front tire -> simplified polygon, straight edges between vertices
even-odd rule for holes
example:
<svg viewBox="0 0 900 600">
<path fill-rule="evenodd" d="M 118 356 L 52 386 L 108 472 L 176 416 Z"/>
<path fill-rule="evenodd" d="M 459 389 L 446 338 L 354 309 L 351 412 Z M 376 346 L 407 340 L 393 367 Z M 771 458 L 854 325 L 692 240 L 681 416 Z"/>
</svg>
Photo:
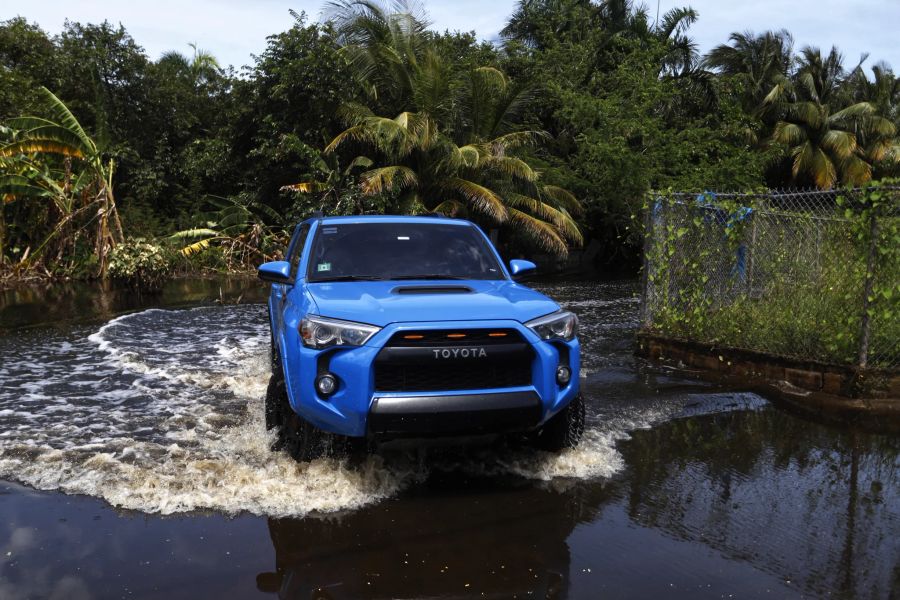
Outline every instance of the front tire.
<svg viewBox="0 0 900 600">
<path fill-rule="evenodd" d="M 271 353 L 272 371 L 266 393 L 265 404 L 265 418 L 267 430 L 278 429 L 277 439 L 272 449 L 277 450 L 285 449 L 295 460 L 306 462 L 323 457 L 332 457 L 343 458 L 357 449 L 352 439 L 319 430 L 296 413 L 290 405 L 284 379 L 284 375 L 277 347 L 273 344 Z"/>
<path fill-rule="evenodd" d="M 283 425 L 284 419 L 282 398 L 286 398 L 286 393 L 284 379 L 280 357 L 274 342 L 271 346 L 271 373 L 270 380 L 267 387 L 265 401 L 265 422 L 267 430 L 271 430 Z"/>
<path fill-rule="evenodd" d="M 585 407 L 583 398 L 580 393 L 562 410 L 545 423 L 538 431 L 533 440 L 533 444 L 536 448 L 550 452 L 559 452 L 566 449 L 577 447 L 583 435 L 585 424 Z"/>
</svg>

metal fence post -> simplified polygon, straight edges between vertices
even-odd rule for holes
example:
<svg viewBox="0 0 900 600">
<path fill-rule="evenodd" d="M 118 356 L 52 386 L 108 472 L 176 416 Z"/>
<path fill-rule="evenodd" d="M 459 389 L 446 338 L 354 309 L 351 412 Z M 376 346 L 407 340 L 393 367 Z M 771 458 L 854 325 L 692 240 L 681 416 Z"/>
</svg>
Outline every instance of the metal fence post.
<svg viewBox="0 0 900 600">
<path fill-rule="evenodd" d="M 870 300 L 873 291 L 875 263 L 877 250 L 878 223 L 875 208 L 871 207 L 870 237 L 867 257 L 861 320 L 861 329 L 858 362 L 860 369 L 866 369 L 868 360 L 870 336 L 870 318 L 869 314 Z"/>
<path fill-rule="evenodd" d="M 748 249 L 747 250 L 747 294 L 751 299 L 753 296 L 753 283 L 755 259 L 757 240 L 757 212 L 755 211 L 750 215 L 751 221 L 751 237 Z"/>
<path fill-rule="evenodd" d="M 652 219 L 653 205 L 652 201 L 648 205 L 643 216 L 644 232 L 642 266 L 642 289 L 641 322 L 642 326 L 646 326 L 650 324 L 649 271 L 650 266 L 648 257 L 651 241 L 653 223 Z"/>
</svg>

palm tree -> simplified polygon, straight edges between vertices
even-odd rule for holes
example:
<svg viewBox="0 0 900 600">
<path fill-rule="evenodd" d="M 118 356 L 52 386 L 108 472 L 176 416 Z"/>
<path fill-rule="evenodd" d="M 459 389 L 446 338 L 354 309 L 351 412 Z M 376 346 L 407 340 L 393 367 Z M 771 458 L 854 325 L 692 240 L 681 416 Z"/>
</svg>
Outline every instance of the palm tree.
<svg viewBox="0 0 900 600">
<path fill-rule="evenodd" d="M 567 242 L 582 243 L 582 237 L 572 217 L 581 210 L 577 200 L 566 190 L 539 182 L 539 173 L 511 152 L 540 138 L 535 132 L 511 132 L 489 140 L 457 145 L 427 114 L 405 112 L 392 119 L 360 111 L 348 117 L 351 126 L 330 143 L 325 152 L 332 152 L 343 144 L 354 141 L 375 150 L 381 158 L 378 166 L 361 174 L 361 188 L 365 195 L 389 194 L 397 198 L 397 208 L 402 212 L 437 212 L 454 216 L 472 216 L 486 218 L 491 222 L 516 227 L 531 237 L 547 250 L 562 254 L 567 252 Z"/>
<path fill-rule="evenodd" d="M 886 63 L 880 62 L 870 67 L 874 78 L 869 81 L 860 65 L 852 72 L 850 84 L 853 88 L 853 99 L 857 102 L 867 102 L 873 106 L 876 113 L 891 122 L 896 128 L 900 127 L 900 80 Z M 900 138 L 889 135 L 870 135 L 863 138 L 863 145 L 869 161 L 873 166 L 877 177 L 900 175 Z"/>
<path fill-rule="evenodd" d="M 41 88 L 49 118 L 26 116 L 10 120 L 5 126 L 12 131 L 10 142 L 0 147 L 0 159 L 6 159 L 7 168 L 0 171 L 0 193 L 6 197 L 52 198 L 60 212 L 61 216 L 53 231 L 32 255 L 37 256 L 52 238 L 71 227 L 76 217 L 86 213 L 96 215 L 83 228 L 92 223 L 96 226 L 94 244 L 101 278 L 106 276 L 109 253 L 123 238 L 122 226 L 119 218 L 113 191 L 114 161 L 106 160 L 94 141 L 88 136 L 78 121 L 62 101 L 46 88 Z M 47 155 L 64 156 L 62 177 L 53 175 L 59 171 L 51 168 Z M 73 174 L 73 161 L 81 168 L 80 174 Z M 10 161 L 19 164 L 19 170 L 8 169 Z"/>
<path fill-rule="evenodd" d="M 871 67 L 873 79 L 867 77 L 861 65 L 856 68 L 851 74 L 850 83 L 853 89 L 854 99 L 858 101 L 868 101 L 874 106 L 879 114 L 891 120 L 896 124 L 900 121 L 900 77 L 896 76 L 890 66 L 884 62 L 878 62 Z"/>
<path fill-rule="evenodd" d="M 581 244 L 582 238 L 572 216 L 582 209 L 573 196 L 560 188 L 542 183 L 540 173 L 529 165 L 522 150 L 546 135 L 518 127 L 522 112 L 534 94 L 529 88 L 515 85 L 496 67 L 479 67 L 459 74 L 428 48 L 424 35 L 427 21 L 416 7 L 402 0 L 389 8 L 368 0 L 348 0 L 331 4 L 333 17 L 346 56 L 377 110 L 354 104 L 344 106 L 340 112 L 348 127 L 326 147 L 328 153 L 353 142 L 367 152 L 374 166 L 359 176 L 363 194 L 388 196 L 396 201 L 395 208 L 403 212 L 436 211 L 481 219 L 492 225 L 509 225 L 523 232 L 547 249 L 565 255 L 569 243 Z"/>
<path fill-rule="evenodd" d="M 750 31 L 732 33 L 729 37 L 730 43 L 717 46 L 710 51 L 703 60 L 703 65 L 724 74 L 739 78 L 744 85 L 743 106 L 749 112 L 754 112 L 763 104 L 763 100 L 777 82 L 788 76 L 793 60 L 792 50 L 793 38 L 787 30 L 765 32 L 757 35 Z"/>
<path fill-rule="evenodd" d="M 338 39 L 351 67 L 351 71 L 370 99 L 381 106 L 389 106 L 399 111 L 411 109 L 416 101 L 425 105 L 436 116 L 441 112 L 449 92 L 449 80 L 445 67 L 428 46 L 425 35 L 429 22 L 421 6 L 409 0 L 398 0 L 388 5 L 372 0 L 337 0 L 326 5 L 326 14 L 335 25 Z"/>
<path fill-rule="evenodd" d="M 688 7 L 670 9 L 664 14 L 659 22 L 655 24 L 652 30 L 653 35 L 663 44 L 666 50 L 661 66 L 661 73 L 673 76 L 686 76 L 695 71 L 699 65 L 697 59 L 698 55 L 696 43 L 687 35 L 687 31 L 696 21 L 699 15 L 696 10 Z"/>
<path fill-rule="evenodd" d="M 886 158 L 896 144 L 896 126 L 878 113 L 870 102 L 857 102 L 836 110 L 842 100 L 840 96 L 844 73 L 840 55 L 834 47 L 826 57 L 816 48 L 807 47 L 803 49 L 797 72 L 793 78 L 781 78 L 764 99 L 764 106 L 780 117 L 773 132 L 772 140 L 787 147 L 792 158 L 792 174 L 795 181 L 807 179 L 821 189 L 830 189 L 838 182 L 849 185 L 859 185 L 871 180 L 873 164 Z"/>
<path fill-rule="evenodd" d="M 168 69 L 185 77 L 196 87 L 201 86 L 214 80 L 221 73 L 221 67 L 214 55 L 207 51 L 199 48 L 195 43 L 189 43 L 194 55 L 190 58 L 174 50 L 163 53 L 157 63 L 161 67 Z"/>
</svg>

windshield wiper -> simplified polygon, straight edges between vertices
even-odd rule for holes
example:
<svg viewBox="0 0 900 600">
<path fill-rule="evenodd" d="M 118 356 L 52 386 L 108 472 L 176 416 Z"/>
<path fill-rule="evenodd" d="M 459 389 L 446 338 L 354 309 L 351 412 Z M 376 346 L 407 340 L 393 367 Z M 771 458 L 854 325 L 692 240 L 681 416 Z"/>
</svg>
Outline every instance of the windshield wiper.
<svg viewBox="0 0 900 600">
<path fill-rule="evenodd" d="M 441 274 L 420 274 L 416 275 L 399 275 L 393 276 L 389 279 L 396 280 L 465 280 L 470 278 Z"/>
<path fill-rule="evenodd" d="M 345 281 L 381 281 L 385 279 L 383 277 L 367 275 L 343 275 L 341 276 L 337 276 L 319 279 L 311 280 L 310 283 L 338 282 Z"/>
</svg>

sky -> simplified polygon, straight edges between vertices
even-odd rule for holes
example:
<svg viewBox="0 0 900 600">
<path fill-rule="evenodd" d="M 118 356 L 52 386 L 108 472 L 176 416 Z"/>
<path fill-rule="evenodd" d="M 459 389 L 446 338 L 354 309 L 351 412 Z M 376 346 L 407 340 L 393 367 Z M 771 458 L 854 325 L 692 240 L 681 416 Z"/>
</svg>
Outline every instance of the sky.
<svg viewBox="0 0 900 600">
<path fill-rule="evenodd" d="M 312 20 L 320 20 L 324 3 L 320 0 L 73 0 L 0 0 L 0 20 L 22 15 L 52 34 L 60 32 L 66 18 L 74 21 L 99 23 L 106 19 L 116 24 L 121 22 L 153 60 L 166 51 L 175 49 L 189 55 L 191 42 L 214 54 L 222 64 L 238 67 L 253 63 L 251 55 L 262 53 L 266 44 L 266 36 L 289 28 L 293 22 L 288 10 L 305 11 Z M 883 59 L 900 71 L 900 44 L 896 43 L 897 25 L 900 21 L 900 0 L 644 0 L 653 16 L 658 2 L 661 13 L 675 6 L 691 5 L 701 16 L 689 32 L 704 52 L 726 40 L 732 31 L 777 29 L 786 28 L 793 34 L 797 50 L 806 45 L 818 46 L 825 50 L 836 44 L 842 50 L 847 68 L 854 66 L 864 51 L 870 53 L 867 65 Z M 494 40 L 516 5 L 516 0 L 424 0 L 434 29 L 475 31 L 481 39 Z"/>
</svg>

